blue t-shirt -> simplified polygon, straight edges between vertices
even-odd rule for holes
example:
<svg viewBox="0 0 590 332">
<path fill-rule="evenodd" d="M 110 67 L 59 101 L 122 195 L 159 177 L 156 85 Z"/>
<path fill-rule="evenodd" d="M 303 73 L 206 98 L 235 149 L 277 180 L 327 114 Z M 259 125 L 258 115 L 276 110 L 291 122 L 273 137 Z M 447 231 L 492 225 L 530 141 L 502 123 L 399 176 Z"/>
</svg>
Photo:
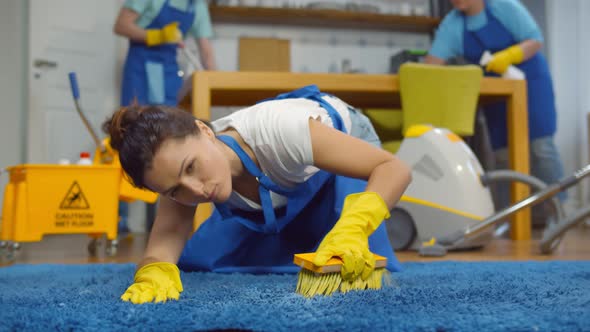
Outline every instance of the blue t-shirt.
<svg viewBox="0 0 590 332">
<path fill-rule="evenodd" d="M 458 10 L 454 9 L 446 15 L 436 31 L 436 35 L 429 53 L 431 55 L 446 60 L 463 55 L 464 51 L 463 39 L 464 27 L 464 17 L 466 20 L 466 26 L 469 31 L 477 30 L 483 27 L 487 24 L 487 19 L 485 9 L 475 16 L 466 16 Z M 543 43 L 543 37 L 538 26 L 526 8 L 517 0 L 488 0 L 484 2 L 493 16 L 511 33 L 515 40 L 519 43 L 528 39 L 532 39 Z"/>
<path fill-rule="evenodd" d="M 125 0 L 124 7 L 134 11 L 140 15 L 136 23 L 142 28 L 146 28 L 157 16 L 166 2 L 166 0 Z M 202 0 L 195 0 L 195 15 L 193 23 L 187 34 L 188 34 L 196 38 L 209 38 L 213 35 L 210 17 L 206 1 Z M 189 0 L 169 0 L 170 6 L 180 10 L 185 11 L 189 8 L 190 2 Z"/>
</svg>

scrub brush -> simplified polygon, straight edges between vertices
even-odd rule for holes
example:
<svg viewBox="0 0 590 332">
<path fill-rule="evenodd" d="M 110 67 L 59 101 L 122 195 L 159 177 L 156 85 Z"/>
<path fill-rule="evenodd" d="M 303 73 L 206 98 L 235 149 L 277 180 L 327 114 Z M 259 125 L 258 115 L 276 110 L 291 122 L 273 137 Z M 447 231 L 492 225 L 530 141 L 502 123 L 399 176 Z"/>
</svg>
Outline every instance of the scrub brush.
<svg viewBox="0 0 590 332">
<path fill-rule="evenodd" d="M 363 281 L 360 276 L 352 281 L 344 281 L 341 276 L 342 260 L 336 256 L 332 258 L 323 266 L 317 266 L 313 264 L 315 253 L 302 253 L 294 255 L 294 263 L 302 268 L 298 276 L 298 280 L 296 292 L 308 298 L 318 295 L 330 295 L 338 290 L 343 293 L 353 290 L 378 289 L 382 287 L 383 281 L 387 285 L 391 283 L 389 271 L 385 269 L 387 261 L 385 257 L 374 254 L 375 260 L 375 269 L 367 279 Z"/>
</svg>

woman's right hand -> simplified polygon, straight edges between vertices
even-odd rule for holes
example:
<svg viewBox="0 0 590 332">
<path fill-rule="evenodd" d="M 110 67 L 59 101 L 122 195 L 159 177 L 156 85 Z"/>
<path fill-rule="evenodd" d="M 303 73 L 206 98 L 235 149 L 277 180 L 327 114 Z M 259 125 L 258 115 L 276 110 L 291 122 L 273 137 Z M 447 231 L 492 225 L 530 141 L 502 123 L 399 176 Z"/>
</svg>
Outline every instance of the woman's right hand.
<svg viewBox="0 0 590 332">
<path fill-rule="evenodd" d="M 135 273 L 134 282 L 120 298 L 124 301 L 129 301 L 135 304 L 140 304 L 150 302 L 165 302 L 169 299 L 178 300 L 183 288 L 180 277 L 180 273 L 178 267 L 174 264 L 167 262 L 154 262 L 146 265 L 142 267 Z"/>
<path fill-rule="evenodd" d="M 150 302 L 164 302 L 170 299 L 179 300 L 179 293 L 183 291 L 179 270 L 177 266 L 171 262 L 178 262 L 187 240 L 192 235 L 195 207 L 182 206 L 164 196 L 160 196 L 158 209 L 145 251 L 144 256 L 135 275 L 134 282 L 120 298 L 125 301 L 130 301 L 136 304 Z"/>
</svg>

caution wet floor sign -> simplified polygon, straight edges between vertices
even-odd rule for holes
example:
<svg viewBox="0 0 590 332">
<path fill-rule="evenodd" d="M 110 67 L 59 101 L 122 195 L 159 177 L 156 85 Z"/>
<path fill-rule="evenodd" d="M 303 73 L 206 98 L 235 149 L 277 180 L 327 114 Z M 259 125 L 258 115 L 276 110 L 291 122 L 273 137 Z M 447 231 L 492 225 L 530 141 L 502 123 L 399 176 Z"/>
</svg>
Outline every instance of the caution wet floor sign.
<svg viewBox="0 0 590 332">
<path fill-rule="evenodd" d="M 60 210 L 67 210 L 65 211 L 57 211 L 55 218 L 55 227 L 92 227 L 94 223 L 94 214 L 89 211 L 80 211 L 78 212 L 70 210 L 89 210 L 90 206 L 85 195 L 77 181 L 74 181 L 60 204 Z"/>
<path fill-rule="evenodd" d="M 74 181 L 67 193 L 63 199 L 60 205 L 60 209 L 89 209 L 89 205 L 87 200 L 81 188 L 77 181 Z"/>
<path fill-rule="evenodd" d="M 21 165 L 9 168 L 10 176 L 10 181 L 5 192 L 2 226 L 0 234 L 0 240 L 20 242 L 40 241 L 45 234 L 67 234 L 71 233 L 106 234 L 108 239 L 115 239 L 117 232 L 119 191 L 121 176 L 120 168 L 100 165 L 87 166 L 67 165 Z"/>
</svg>

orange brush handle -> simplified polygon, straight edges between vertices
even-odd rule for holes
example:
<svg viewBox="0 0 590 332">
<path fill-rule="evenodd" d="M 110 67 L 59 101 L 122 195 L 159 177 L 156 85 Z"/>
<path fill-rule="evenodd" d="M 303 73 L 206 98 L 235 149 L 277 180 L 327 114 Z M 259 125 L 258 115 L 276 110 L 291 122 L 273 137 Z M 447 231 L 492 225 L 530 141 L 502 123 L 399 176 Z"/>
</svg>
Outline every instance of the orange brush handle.
<svg viewBox="0 0 590 332">
<path fill-rule="evenodd" d="M 300 254 L 295 254 L 293 262 L 297 265 L 308 270 L 318 273 L 329 273 L 340 272 L 342 267 L 343 262 L 340 258 L 336 257 L 331 258 L 324 266 L 316 266 L 313 262 L 316 253 L 302 253 Z M 387 258 L 373 253 L 376 261 L 375 268 L 384 268 L 387 263 Z"/>
</svg>

